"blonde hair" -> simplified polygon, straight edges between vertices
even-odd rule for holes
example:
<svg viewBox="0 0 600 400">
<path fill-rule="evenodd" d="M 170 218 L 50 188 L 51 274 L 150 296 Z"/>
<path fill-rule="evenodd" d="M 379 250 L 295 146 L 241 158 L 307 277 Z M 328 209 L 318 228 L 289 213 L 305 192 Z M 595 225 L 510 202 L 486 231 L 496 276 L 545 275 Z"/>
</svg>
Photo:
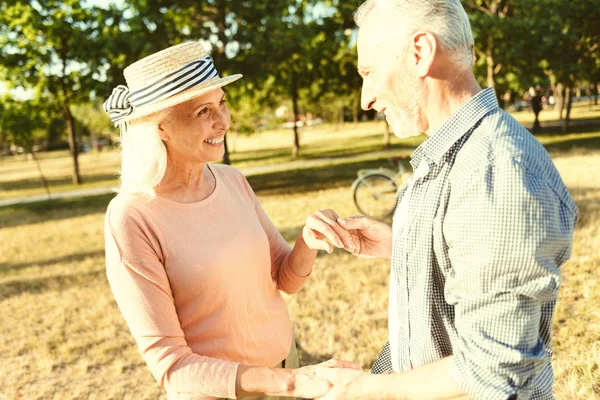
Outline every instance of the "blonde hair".
<svg viewBox="0 0 600 400">
<path fill-rule="evenodd" d="M 138 194 L 150 199 L 156 198 L 155 188 L 162 180 L 165 174 L 167 166 L 167 150 L 159 134 L 158 126 L 160 122 L 167 118 L 172 110 L 166 109 L 141 118 L 130 123 L 120 142 L 122 158 L 120 176 L 120 187 L 116 190 L 121 193 Z"/>
</svg>

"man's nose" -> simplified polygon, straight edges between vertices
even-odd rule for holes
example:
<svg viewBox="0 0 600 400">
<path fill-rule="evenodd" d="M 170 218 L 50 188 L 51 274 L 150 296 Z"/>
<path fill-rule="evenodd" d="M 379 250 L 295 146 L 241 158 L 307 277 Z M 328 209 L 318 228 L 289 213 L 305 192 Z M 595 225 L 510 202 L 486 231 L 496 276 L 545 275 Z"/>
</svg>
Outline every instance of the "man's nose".
<svg viewBox="0 0 600 400">
<path fill-rule="evenodd" d="M 370 89 L 365 81 L 363 81 L 361 96 L 361 105 L 362 109 L 367 110 L 367 111 L 371 109 L 375 103 L 376 99 L 371 93 Z"/>
</svg>

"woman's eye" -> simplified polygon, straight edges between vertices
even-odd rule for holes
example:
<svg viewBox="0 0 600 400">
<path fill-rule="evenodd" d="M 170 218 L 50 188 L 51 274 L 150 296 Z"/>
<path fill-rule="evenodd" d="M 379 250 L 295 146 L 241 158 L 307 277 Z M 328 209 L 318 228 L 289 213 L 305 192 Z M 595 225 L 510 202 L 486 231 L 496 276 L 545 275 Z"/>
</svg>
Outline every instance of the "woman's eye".
<svg viewBox="0 0 600 400">
<path fill-rule="evenodd" d="M 226 104 L 226 100 L 222 100 L 220 103 L 221 106 Z"/>
<path fill-rule="evenodd" d="M 204 115 L 209 111 L 207 110 L 209 109 L 205 108 L 203 109 L 198 112 L 198 116 L 200 117 Z"/>
</svg>

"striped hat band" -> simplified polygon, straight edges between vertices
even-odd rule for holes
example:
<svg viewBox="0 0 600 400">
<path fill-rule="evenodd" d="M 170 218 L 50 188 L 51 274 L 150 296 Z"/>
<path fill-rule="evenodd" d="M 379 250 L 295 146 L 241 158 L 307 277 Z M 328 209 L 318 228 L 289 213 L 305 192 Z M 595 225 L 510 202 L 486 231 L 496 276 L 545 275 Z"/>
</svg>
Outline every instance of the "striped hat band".
<svg viewBox="0 0 600 400">
<path fill-rule="evenodd" d="M 132 91 L 126 86 L 120 85 L 115 88 L 110 96 L 105 102 L 103 108 L 110 115 L 111 119 L 115 125 L 119 125 L 121 121 L 128 117 L 138 108 L 162 101 L 212 79 L 219 75 L 210 56 L 206 55 L 200 59 L 189 62 L 182 67 L 155 80 L 151 83 Z"/>
</svg>

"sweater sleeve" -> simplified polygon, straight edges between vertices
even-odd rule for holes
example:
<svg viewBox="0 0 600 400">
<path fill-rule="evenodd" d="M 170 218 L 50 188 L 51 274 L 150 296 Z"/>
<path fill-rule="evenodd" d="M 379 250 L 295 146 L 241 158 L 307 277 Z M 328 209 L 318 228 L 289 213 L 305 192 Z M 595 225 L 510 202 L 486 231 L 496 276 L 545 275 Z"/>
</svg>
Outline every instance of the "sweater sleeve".
<svg viewBox="0 0 600 400">
<path fill-rule="evenodd" d="M 305 276 L 300 276 L 295 274 L 289 263 L 289 260 L 292 250 L 265 212 L 247 180 L 241 172 L 238 172 L 244 188 L 251 198 L 254 204 L 254 209 L 267 236 L 270 244 L 271 272 L 272 278 L 276 283 L 278 289 L 288 294 L 294 294 L 298 292 L 310 274 Z"/>
<path fill-rule="evenodd" d="M 190 399 L 236 398 L 235 388 L 238 363 L 208 357 L 193 353 L 188 346 L 179 322 L 167 274 L 164 268 L 160 244 L 143 219 L 141 213 L 135 210 L 109 207 L 105 221 L 105 234 L 107 277 L 114 296 L 119 307 L 143 357 L 155 379 L 166 392 L 168 399 Z"/>
</svg>

